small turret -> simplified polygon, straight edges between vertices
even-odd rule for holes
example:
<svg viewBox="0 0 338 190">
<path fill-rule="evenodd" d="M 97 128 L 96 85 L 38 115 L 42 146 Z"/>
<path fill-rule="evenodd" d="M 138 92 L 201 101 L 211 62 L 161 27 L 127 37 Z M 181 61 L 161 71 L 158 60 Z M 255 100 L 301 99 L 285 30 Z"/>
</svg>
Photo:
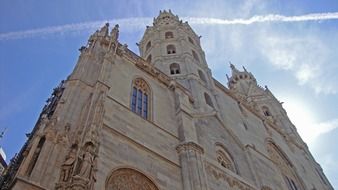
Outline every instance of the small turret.
<svg viewBox="0 0 338 190">
<path fill-rule="evenodd" d="M 251 84 L 253 84 L 257 85 L 257 82 L 255 78 L 252 73 L 247 71 L 245 67 L 243 65 L 243 70 L 245 71 L 239 71 L 230 61 L 230 66 L 232 74 L 233 75 L 229 78 L 228 76 L 228 85 L 230 89 L 238 89 L 236 90 L 242 89 L 240 90 L 244 92 L 243 93 L 248 91 L 250 89 L 248 89 Z"/>
</svg>

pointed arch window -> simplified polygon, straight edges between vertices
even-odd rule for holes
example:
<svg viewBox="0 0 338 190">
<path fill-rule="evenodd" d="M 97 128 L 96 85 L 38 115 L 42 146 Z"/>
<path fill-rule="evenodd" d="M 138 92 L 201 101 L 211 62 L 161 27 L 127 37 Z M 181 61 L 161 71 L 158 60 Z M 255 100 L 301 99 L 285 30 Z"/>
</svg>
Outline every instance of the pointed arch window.
<svg viewBox="0 0 338 190">
<path fill-rule="evenodd" d="M 270 111 L 268 107 L 267 106 L 263 106 L 262 109 L 264 115 L 268 117 L 268 116 L 272 116 Z"/>
<path fill-rule="evenodd" d="M 151 54 L 147 57 L 146 61 L 150 63 L 151 63 L 152 59 L 152 55 Z"/>
<path fill-rule="evenodd" d="M 173 32 L 166 32 L 165 35 L 165 39 L 169 39 L 174 38 Z"/>
<path fill-rule="evenodd" d="M 195 60 L 199 62 L 200 62 L 200 60 L 197 54 L 194 50 L 192 50 L 192 54 L 194 59 Z"/>
<path fill-rule="evenodd" d="M 176 49 L 174 45 L 168 45 L 167 48 L 167 54 L 175 54 L 176 53 Z"/>
<path fill-rule="evenodd" d="M 267 150 L 271 159 L 276 165 L 279 169 L 282 175 L 286 185 L 288 188 L 288 190 L 295 190 L 304 189 L 301 184 L 297 174 L 293 166 L 287 157 L 276 144 L 272 142 L 268 142 L 267 146 Z"/>
<path fill-rule="evenodd" d="M 37 162 L 39 157 L 44 144 L 46 140 L 45 136 L 44 136 L 42 137 L 41 137 L 35 150 L 34 149 L 34 153 L 32 157 L 29 165 L 27 171 L 27 175 L 30 176 Z"/>
<path fill-rule="evenodd" d="M 295 182 L 290 178 L 286 176 L 283 176 L 286 184 L 287 184 L 289 190 L 298 190 L 298 189 Z"/>
<path fill-rule="evenodd" d="M 131 99 L 130 107 L 132 111 L 139 115 L 145 119 L 149 119 L 150 107 L 150 97 L 151 93 L 150 89 L 148 85 L 143 79 L 139 78 L 138 78 L 133 81 L 133 83 Z"/>
<path fill-rule="evenodd" d="M 224 147 L 224 146 L 219 143 L 216 143 L 216 154 L 218 163 L 224 168 L 225 168 L 232 171 L 232 172 L 237 173 L 237 168 L 236 170 L 235 164 L 232 158 L 232 157 Z"/>
<path fill-rule="evenodd" d="M 149 41 L 146 46 L 146 50 L 147 52 L 150 48 L 151 46 L 151 41 Z"/>
<path fill-rule="evenodd" d="M 198 70 L 198 73 L 201 80 L 206 83 L 206 81 L 207 83 L 206 78 L 204 74 L 201 70 Z"/>
<path fill-rule="evenodd" d="M 172 63 L 170 66 L 170 74 L 172 75 L 176 74 L 180 74 L 181 73 L 180 69 L 180 65 L 177 63 Z"/>
<path fill-rule="evenodd" d="M 214 106 L 212 102 L 211 97 L 206 93 L 204 93 L 205 101 L 210 107 L 214 108 Z"/>
</svg>

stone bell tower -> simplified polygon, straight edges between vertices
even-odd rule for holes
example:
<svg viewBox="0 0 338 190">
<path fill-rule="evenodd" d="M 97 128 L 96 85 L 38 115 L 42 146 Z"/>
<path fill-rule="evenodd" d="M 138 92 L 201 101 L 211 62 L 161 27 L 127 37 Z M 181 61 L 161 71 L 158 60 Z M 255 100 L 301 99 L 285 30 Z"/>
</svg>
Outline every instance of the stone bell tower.
<svg viewBox="0 0 338 190">
<path fill-rule="evenodd" d="M 234 95 L 238 98 L 240 103 L 244 103 L 245 102 L 249 104 L 259 113 L 260 113 L 265 123 L 269 123 L 275 127 L 275 129 L 283 133 L 288 143 L 304 148 L 306 147 L 306 145 L 299 135 L 295 127 L 291 122 L 287 115 L 286 111 L 282 106 L 282 104 L 271 92 L 267 86 L 263 87 L 259 86 L 254 76 L 251 72 L 247 71 L 245 67 L 243 67 L 243 71 L 238 70 L 234 65 L 230 63 L 231 73 L 231 77 L 228 77 L 228 84 L 229 88 Z M 303 154 L 309 154 L 308 152 Z"/>
<path fill-rule="evenodd" d="M 201 46 L 200 37 L 195 33 L 187 22 L 182 22 L 177 15 L 174 15 L 171 10 L 167 11 L 165 10 L 160 12 L 159 16 L 153 20 L 153 26 L 148 26 L 139 44 L 140 55 L 148 62 L 149 62 L 156 67 L 189 90 L 191 91 L 196 101 L 195 104 L 196 108 L 200 108 L 205 111 L 210 110 L 210 108 L 215 108 L 213 94 L 214 94 L 213 90 L 214 86 L 211 74 L 211 70 L 209 69 L 205 58 L 205 54 Z M 200 100 L 208 99 L 209 105 L 207 106 L 199 101 Z"/>
</svg>

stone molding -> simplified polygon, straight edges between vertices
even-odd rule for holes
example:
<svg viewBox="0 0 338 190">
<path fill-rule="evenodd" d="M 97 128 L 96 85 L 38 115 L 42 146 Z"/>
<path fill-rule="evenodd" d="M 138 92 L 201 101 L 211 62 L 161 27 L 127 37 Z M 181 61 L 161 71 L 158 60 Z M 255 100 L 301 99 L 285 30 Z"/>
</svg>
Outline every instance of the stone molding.
<svg viewBox="0 0 338 190">
<path fill-rule="evenodd" d="M 208 174 L 217 180 L 221 180 L 227 182 L 227 183 L 231 188 L 235 188 L 241 190 L 257 190 L 257 188 L 243 181 L 240 177 L 236 177 L 233 175 L 231 175 L 215 166 L 210 163 L 206 162 L 205 161 L 206 170 L 207 174 Z"/>
<path fill-rule="evenodd" d="M 196 152 L 200 154 L 204 154 L 204 149 L 199 145 L 194 142 L 186 142 L 179 144 L 176 148 L 176 149 L 178 153 L 179 154 L 180 154 L 184 151 L 192 151 Z"/>
</svg>

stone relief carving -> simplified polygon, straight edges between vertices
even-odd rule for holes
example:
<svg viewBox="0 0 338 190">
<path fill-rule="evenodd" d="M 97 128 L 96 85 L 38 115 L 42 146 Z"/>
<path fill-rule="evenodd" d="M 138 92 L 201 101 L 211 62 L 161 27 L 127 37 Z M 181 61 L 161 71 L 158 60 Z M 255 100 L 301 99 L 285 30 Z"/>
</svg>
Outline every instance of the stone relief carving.
<svg viewBox="0 0 338 190">
<path fill-rule="evenodd" d="M 179 154 L 183 151 L 191 151 L 191 150 L 199 153 L 202 154 L 204 153 L 204 149 L 200 146 L 197 144 L 193 142 L 187 142 L 182 144 L 181 144 L 176 147 L 176 149 Z"/>
<path fill-rule="evenodd" d="M 257 189 L 253 187 L 234 177 L 228 174 L 214 166 L 213 165 L 206 162 L 206 169 L 207 173 L 208 173 L 217 180 L 222 180 L 226 182 L 231 188 L 241 190 L 253 190 Z"/>
<path fill-rule="evenodd" d="M 159 190 L 156 186 L 151 180 L 141 173 L 135 170 L 127 168 L 123 168 L 117 170 L 113 172 L 109 179 L 107 184 L 106 185 L 106 190 L 155 190 Z"/>
<path fill-rule="evenodd" d="M 262 186 L 261 190 L 271 190 L 273 189 L 267 186 Z"/>
</svg>

